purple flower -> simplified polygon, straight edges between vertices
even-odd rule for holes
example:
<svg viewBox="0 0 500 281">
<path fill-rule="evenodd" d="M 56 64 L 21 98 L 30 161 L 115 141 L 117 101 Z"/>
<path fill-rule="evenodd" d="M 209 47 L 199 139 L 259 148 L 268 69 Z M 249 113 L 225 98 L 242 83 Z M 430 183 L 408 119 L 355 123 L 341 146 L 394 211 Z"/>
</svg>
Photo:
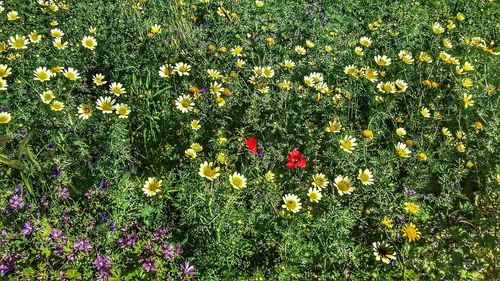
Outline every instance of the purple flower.
<svg viewBox="0 0 500 281">
<path fill-rule="evenodd" d="M 105 256 L 97 255 L 93 262 L 94 268 L 98 271 L 99 275 L 99 276 L 98 280 L 102 280 L 107 281 L 110 273 L 110 263 L 111 259 L 109 256 Z"/>
<path fill-rule="evenodd" d="M 69 198 L 70 194 L 69 189 L 67 187 L 63 186 L 64 187 L 60 188 L 58 194 L 60 198 L 65 199 Z"/>
<path fill-rule="evenodd" d="M 175 250 L 176 255 L 180 256 L 181 255 L 184 253 L 184 250 L 182 246 L 177 246 Z"/>
<path fill-rule="evenodd" d="M 23 139 L 27 136 L 27 132 L 23 131 L 19 131 L 17 132 L 18 138 L 19 136 L 22 140 Z"/>
<path fill-rule="evenodd" d="M 175 257 L 174 247 L 168 242 L 166 242 L 163 246 L 163 257 L 167 260 L 169 260 Z"/>
<path fill-rule="evenodd" d="M 145 259 L 143 259 L 142 264 L 143 267 L 146 272 L 155 272 L 156 270 L 155 264 L 154 260 L 147 258 Z"/>
<path fill-rule="evenodd" d="M 160 241 L 160 240 L 171 232 L 171 228 L 167 227 L 159 227 L 161 228 L 157 228 L 154 232 L 152 240 L 155 241 Z"/>
<path fill-rule="evenodd" d="M 0 263 L 0 273 L 7 273 L 15 270 L 15 264 L 16 260 L 20 258 L 20 255 L 18 254 L 6 253 Z"/>
<path fill-rule="evenodd" d="M 116 232 L 116 225 L 114 223 L 110 223 L 109 226 L 110 231 L 114 232 L 115 230 Z"/>
<path fill-rule="evenodd" d="M 106 180 L 102 180 L 100 183 L 100 187 L 104 189 L 107 188 L 108 188 L 109 184 Z"/>
<path fill-rule="evenodd" d="M 405 187 L 404 189 L 404 193 L 408 196 L 411 196 L 417 193 L 412 189 Z"/>
<path fill-rule="evenodd" d="M 179 265 L 180 269 L 184 275 L 194 276 L 196 273 L 196 271 L 195 266 L 191 265 L 190 265 L 188 260 L 185 261 Z"/>
<path fill-rule="evenodd" d="M 62 175 L 62 171 L 58 168 L 54 168 L 53 171 L 53 175 L 56 177 L 60 177 Z"/>
<path fill-rule="evenodd" d="M 79 251 L 88 252 L 92 250 L 92 246 L 90 243 L 90 242 L 87 237 L 83 236 L 81 236 L 76 238 L 76 241 L 74 245 L 74 248 Z"/>
<path fill-rule="evenodd" d="M 48 152 L 49 151 L 53 151 L 53 144 L 49 144 L 47 147 Z"/>
<path fill-rule="evenodd" d="M 139 238 L 138 236 L 134 235 L 122 234 L 118 240 L 116 242 L 119 247 L 124 248 L 128 248 L 132 247 L 138 242 Z"/>
<path fill-rule="evenodd" d="M 22 207 L 23 206 L 23 202 L 24 200 L 22 196 L 15 194 L 17 195 L 13 195 L 9 200 L 9 206 L 14 210 L 16 210 Z"/>
<path fill-rule="evenodd" d="M 23 227 L 20 232 L 21 235 L 27 235 L 25 236 L 31 235 L 34 229 L 34 223 L 29 221 L 26 221 L 23 226 Z"/>
</svg>

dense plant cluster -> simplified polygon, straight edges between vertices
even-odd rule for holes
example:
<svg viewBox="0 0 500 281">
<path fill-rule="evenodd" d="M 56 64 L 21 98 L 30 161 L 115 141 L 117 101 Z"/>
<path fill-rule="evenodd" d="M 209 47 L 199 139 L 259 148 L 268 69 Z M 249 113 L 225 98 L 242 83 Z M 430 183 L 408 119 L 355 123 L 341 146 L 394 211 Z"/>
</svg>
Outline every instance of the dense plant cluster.
<svg viewBox="0 0 500 281">
<path fill-rule="evenodd" d="M 498 255 L 499 123 L 500 59 L 495 43 L 500 36 L 500 7 L 496 0 L 412 1 L 277 1 L 151 0 L 89 0 L 0 1 L 0 206 L 0 277 L 4 280 L 189 280 L 493 280 L 500 277 L 496 259 Z"/>
</svg>

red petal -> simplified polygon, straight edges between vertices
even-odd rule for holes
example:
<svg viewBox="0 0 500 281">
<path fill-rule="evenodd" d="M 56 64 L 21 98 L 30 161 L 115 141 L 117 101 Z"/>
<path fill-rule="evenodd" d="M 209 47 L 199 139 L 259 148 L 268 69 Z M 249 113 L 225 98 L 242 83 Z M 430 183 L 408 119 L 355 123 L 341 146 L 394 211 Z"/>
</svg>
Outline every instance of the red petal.
<svg viewBox="0 0 500 281">
<path fill-rule="evenodd" d="M 252 137 L 253 138 L 249 138 L 246 140 L 246 144 L 247 148 L 253 152 L 253 154 L 257 154 L 257 141 L 256 139 Z"/>
</svg>

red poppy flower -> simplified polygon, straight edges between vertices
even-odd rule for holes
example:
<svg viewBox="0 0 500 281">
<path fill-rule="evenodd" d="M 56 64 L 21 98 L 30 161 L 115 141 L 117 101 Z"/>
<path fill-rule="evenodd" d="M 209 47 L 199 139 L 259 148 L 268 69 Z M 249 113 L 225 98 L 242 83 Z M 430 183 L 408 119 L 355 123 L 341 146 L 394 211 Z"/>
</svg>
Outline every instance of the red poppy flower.
<svg viewBox="0 0 500 281">
<path fill-rule="evenodd" d="M 303 169 L 306 167 L 306 163 L 307 159 L 306 157 L 303 157 L 301 152 L 297 150 L 292 150 L 294 151 L 289 152 L 288 157 L 288 161 L 286 165 L 287 168 L 290 169 L 290 170 L 296 168 L 294 167 L 299 167 Z"/>
<path fill-rule="evenodd" d="M 246 145 L 249 150 L 251 150 L 254 155 L 257 154 L 257 140 L 255 138 L 251 137 L 246 140 Z"/>
</svg>

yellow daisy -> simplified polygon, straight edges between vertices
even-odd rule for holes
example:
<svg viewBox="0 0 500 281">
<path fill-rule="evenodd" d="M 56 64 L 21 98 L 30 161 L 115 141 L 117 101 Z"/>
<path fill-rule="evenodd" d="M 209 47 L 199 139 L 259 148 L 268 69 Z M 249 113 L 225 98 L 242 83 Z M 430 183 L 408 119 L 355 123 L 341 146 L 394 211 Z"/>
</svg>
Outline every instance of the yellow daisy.
<svg viewBox="0 0 500 281">
<path fill-rule="evenodd" d="M 43 103 L 48 104 L 52 103 L 51 102 L 55 97 L 54 93 L 50 90 L 46 90 L 48 91 L 44 91 L 41 95 L 40 93 L 40 98 L 41 98 Z"/>
<path fill-rule="evenodd" d="M 116 95 L 114 96 L 119 96 L 126 93 L 126 90 L 121 83 L 114 82 L 109 85 L 109 91 L 110 93 Z"/>
<path fill-rule="evenodd" d="M 297 195 L 293 194 L 287 194 L 282 197 L 284 203 L 282 206 L 282 208 L 286 209 L 291 212 L 296 213 L 300 211 L 302 207 L 302 202 L 301 204 L 300 200 Z"/>
<path fill-rule="evenodd" d="M 93 76 L 93 83 L 98 86 L 99 86 L 103 85 L 107 83 L 108 82 L 104 80 L 105 78 L 105 76 L 99 73 L 98 73 Z"/>
<path fill-rule="evenodd" d="M 27 44 L 28 46 L 29 42 L 26 37 L 17 35 L 10 37 L 9 42 L 10 47 L 17 50 L 20 49 L 27 49 Z"/>
<path fill-rule="evenodd" d="M 418 229 L 413 223 L 408 223 L 410 224 L 405 224 L 403 227 L 403 236 L 407 238 L 409 242 L 413 242 L 420 239 L 420 236 L 421 234 Z"/>
<path fill-rule="evenodd" d="M 64 104 L 62 102 L 58 101 L 53 101 L 51 105 L 51 110 L 55 111 L 59 111 L 63 110 L 64 106 Z"/>
<path fill-rule="evenodd" d="M 209 162 L 205 161 L 204 163 L 200 164 L 199 173 L 200 176 L 206 178 L 211 181 L 215 180 L 220 174 L 218 173 L 220 169 L 219 167 L 213 167 L 213 162 Z"/>
<path fill-rule="evenodd" d="M 92 36 L 85 36 L 82 40 L 82 46 L 88 49 L 93 50 L 94 50 L 97 45 L 97 43 L 96 39 Z"/>
<path fill-rule="evenodd" d="M 354 188 L 351 182 L 348 177 L 344 177 L 340 175 L 336 177 L 334 181 L 334 185 L 339 193 L 339 195 L 350 194 L 351 194 L 354 189 Z"/>
<path fill-rule="evenodd" d="M 307 195 L 308 195 L 309 199 L 310 202 L 317 203 L 321 200 L 322 197 L 321 190 L 317 188 L 309 188 Z"/>
<path fill-rule="evenodd" d="M 406 144 L 404 143 L 399 142 L 395 147 L 396 154 L 401 158 L 408 158 L 411 153 L 411 152 L 408 148 Z"/>
<path fill-rule="evenodd" d="M 118 116 L 118 118 L 122 119 L 127 118 L 131 111 L 128 105 L 122 103 L 120 104 L 115 105 L 115 112 Z"/>
<path fill-rule="evenodd" d="M 229 176 L 229 180 L 232 187 L 236 189 L 241 189 L 246 187 L 247 185 L 247 181 L 244 175 L 234 172 L 233 174 Z"/>
<path fill-rule="evenodd" d="M 4 91 L 7 90 L 8 86 L 7 81 L 2 78 L 0 78 L 0 91 Z"/>
<path fill-rule="evenodd" d="M 344 151 L 348 153 L 352 153 L 357 145 L 356 140 L 354 137 L 350 136 L 346 136 L 341 140 L 339 141 L 340 145 L 340 148 Z"/>
<path fill-rule="evenodd" d="M 176 108 L 180 110 L 181 112 L 186 113 L 192 110 L 193 110 L 194 103 L 189 95 L 183 95 L 179 97 L 178 97 L 176 101 L 175 102 Z"/>
<path fill-rule="evenodd" d="M 0 124 L 6 124 L 10 122 L 12 118 L 10 113 L 6 112 L 0 112 Z"/>
<path fill-rule="evenodd" d="M 364 169 L 366 170 L 359 169 L 358 178 L 364 186 L 365 185 L 372 185 L 374 182 L 373 174 L 372 173 L 369 169 Z"/>
<path fill-rule="evenodd" d="M 92 114 L 92 109 L 90 105 L 85 104 L 81 104 L 78 108 L 79 119 L 80 118 L 84 120 L 88 119 Z"/>
<path fill-rule="evenodd" d="M 409 213 L 416 214 L 419 210 L 420 209 L 419 205 L 416 204 L 412 202 L 406 202 L 404 203 L 405 209 L 405 211 Z"/>
<path fill-rule="evenodd" d="M 148 179 L 143 186 L 142 191 L 148 196 L 153 196 L 157 194 L 160 190 L 162 180 L 158 180 L 154 177 L 149 177 Z"/>
<path fill-rule="evenodd" d="M 328 179 L 326 178 L 325 174 L 321 173 L 316 173 L 318 174 L 313 175 L 312 179 L 313 179 L 312 185 L 314 186 L 322 189 L 327 187 L 329 183 Z"/>
<path fill-rule="evenodd" d="M 64 70 L 63 74 L 68 80 L 72 80 L 73 81 L 77 80 L 81 78 L 79 73 L 78 70 L 75 69 L 71 67 L 68 67 L 68 68 Z"/>
<path fill-rule="evenodd" d="M 104 113 L 112 113 L 112 112 L 114 108 L 115 100 L 110 97 L 101 97 L 96 101 L 97 109 L 98 109 L 102 111 Z"/>
</svg>

